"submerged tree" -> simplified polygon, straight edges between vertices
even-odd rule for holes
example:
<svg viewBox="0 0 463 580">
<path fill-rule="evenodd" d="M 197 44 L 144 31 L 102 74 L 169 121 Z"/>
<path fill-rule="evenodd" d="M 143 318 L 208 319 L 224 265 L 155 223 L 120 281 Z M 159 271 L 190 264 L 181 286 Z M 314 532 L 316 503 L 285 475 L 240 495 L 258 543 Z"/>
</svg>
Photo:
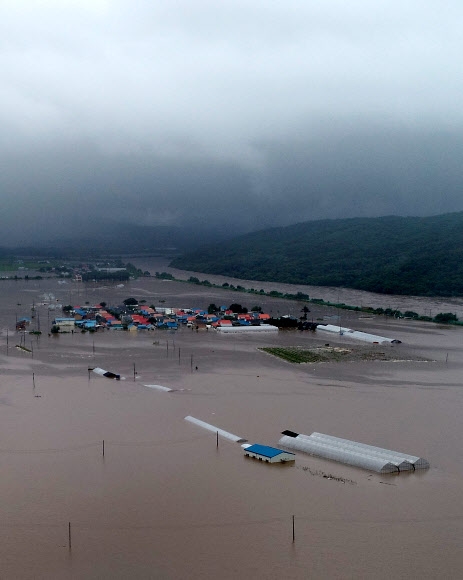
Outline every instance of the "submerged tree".
<svg viewBox="0 0 463 580">
<path fill-rule="evenodd" d="M 440 323 L 446 323 L 457 322 L 458 320 L 457 316 L 453 313 L 439 313 L 434 317 L 434 321 Z"/>
<path fill-rule="evenodd" d="M 127 306 L 134 306 L 138 305 L 138 300 L 132 297 L 126 299 L 122 302 Z"/>
<path fill-rule="evenodd" d="M 249 311 L 248 310 L 246 307 L 242 307 L 240 304 L 234 303 L 229 306 L 229 310 L 230 310 L 234 313 L 241 314 L 245 314 Z"/>
</svg>

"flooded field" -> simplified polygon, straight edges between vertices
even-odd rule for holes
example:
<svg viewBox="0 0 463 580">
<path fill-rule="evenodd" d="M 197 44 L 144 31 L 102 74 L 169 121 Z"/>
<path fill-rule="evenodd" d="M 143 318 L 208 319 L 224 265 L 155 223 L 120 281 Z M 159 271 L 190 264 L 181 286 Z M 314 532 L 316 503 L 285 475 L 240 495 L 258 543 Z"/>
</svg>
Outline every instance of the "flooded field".
<svg viewBox="0 0 463 580">
<path fill-rule="evenodd" d="M 349 337 L 307 332 L 287 332 L 262 336 L 221 335 L 182 328 L 178 331 L 76 333 L 56 336 L 47 334 L 55 312 L 40 304 L 44 293 L 53 293 L 60 304 L 117 303 L 130 296 L 161 306 L 197 307 L 238 302 L 250 308 L 257 304 L 273 314 L 298 314 L 304 304 L 152 279 L 135 280 L 120 288 L 98 284 L 59 283 L 55 280 L 1 281 L 0 326 L 0 459 L 1 463 L 0 572 L 1 579 L 252 578 L 457 578 L 463 576 L 463 502 L 463 448 L 460 441 L 463 418 L 463 329 L 342 311 L 342 325 L 397 339 L 403 343 L 377 347 L 387 351 L 387 360 L 310 363 L 295 365 L 259 350 L 266 347 L 350 347 Z M 189 414 L 256 443 L 276 445 L 284 428 L 307 434 L 317 431 L 425 457 L 432 467 L 424 472 L 381 475 L 297 453 L 295 465 L 267 465 L 245 457 L 239 445 L 217 437 L 183 419 Z M 334 289 L 310 289 L 310 296 L 356 304 L 390 306 L 423 314 L 452 311 L 463 318 L 462 301 L 403 297 L 385 297 Z M 15 348 L 21 339 L 14 331 L 16 317 L 30 316 L 32 303 L 37 307 L 31 330 L 40 322 L 41 336 L 26 334 L 26 352 Z M 125 380 L 110 380 L 87 371 L 96 366 L 121 374 Z M 310 304 L 313 319 L 338 316 L 338 312 Z M 138 265 L 153 272 L 169 270 L 164 263 L 142 261 Z M 245 286 L 279 290 L 289 285 L 240 282 Z M 147 388 L 144 384 L 173 388 L 173 393 Z M 292 515 L 295 520 L 295 542 L 292 537 Z"/>
</svg>

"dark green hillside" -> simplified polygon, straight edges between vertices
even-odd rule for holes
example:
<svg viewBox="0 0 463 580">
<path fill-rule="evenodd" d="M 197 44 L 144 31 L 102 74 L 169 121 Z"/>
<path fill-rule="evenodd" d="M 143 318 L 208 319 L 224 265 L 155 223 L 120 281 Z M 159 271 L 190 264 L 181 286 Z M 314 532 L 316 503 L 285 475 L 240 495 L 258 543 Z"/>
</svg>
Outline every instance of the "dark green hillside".
<svg viewBox="0 0 463 580">
<path fill-rule="evenodd" d="M 330 286 L 341 286 L 383 293 L 424 295 L 463 296 L 463 212 L 425 218 L 403 217 L 360 218 L 309 222 L 251 233 L 228 241 L 205 247 L 175 259 L 171 266 L 194 271 L 227 275 L 239 278 Z"/>
</svg>

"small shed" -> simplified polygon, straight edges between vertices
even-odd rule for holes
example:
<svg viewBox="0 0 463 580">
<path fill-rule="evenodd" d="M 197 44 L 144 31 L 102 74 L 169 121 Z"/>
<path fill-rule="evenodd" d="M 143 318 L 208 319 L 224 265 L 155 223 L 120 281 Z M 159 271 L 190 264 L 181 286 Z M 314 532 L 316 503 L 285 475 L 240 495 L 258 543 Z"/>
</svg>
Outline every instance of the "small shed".
<svg viewBox="0 0 463 580">
<path fill-rule="evenodd" d="M 272 447 L 258 444 L 246 445 L 246 444 L 242 446 L 247 457 L 252 457 L 270 463 L 275 463 L 295 461 L 295 454 L 287 451 Z"/>
</svg>

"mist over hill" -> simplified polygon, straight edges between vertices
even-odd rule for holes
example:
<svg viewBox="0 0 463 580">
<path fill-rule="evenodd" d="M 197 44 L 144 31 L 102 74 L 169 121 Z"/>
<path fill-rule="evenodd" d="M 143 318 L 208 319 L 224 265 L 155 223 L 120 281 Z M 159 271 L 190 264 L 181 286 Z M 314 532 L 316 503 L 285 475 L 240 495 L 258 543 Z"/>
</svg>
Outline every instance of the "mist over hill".
<svg viewBox="0 0 463 580">
<path fill-rule="evenodd" d="M 0 256 L 14 255 L 70 257 L 81 257 L 98 258 L 110 255 L 154 255 L 172 257 L 193 249 L 205 243 L 213 243 L 224 238 L 224 233 L 210 227 L 206 232 L 194 227 L 158 226 L 150 226 L 121 223 L 107 223 L 103 222 L 89 231 L 85 231 L 68 238 L 56 237 L 42 243 L 13 248 L 0 248 Z"/>
<path fill-rule="evenodd" d="M 268 229 L 240 236 L 234 239 L 205 246 L 176 258 L 170 263 L 174 267 L 206 273 L 228 275 L 237 278 L 313 285 L 346 287 L 388 294 L 432 295 L 441 296 L 463 296 L 463 212 L 428 217 L 404 217 L 356 218 L 307 222 L 285 227 Z"/>
</svg>

